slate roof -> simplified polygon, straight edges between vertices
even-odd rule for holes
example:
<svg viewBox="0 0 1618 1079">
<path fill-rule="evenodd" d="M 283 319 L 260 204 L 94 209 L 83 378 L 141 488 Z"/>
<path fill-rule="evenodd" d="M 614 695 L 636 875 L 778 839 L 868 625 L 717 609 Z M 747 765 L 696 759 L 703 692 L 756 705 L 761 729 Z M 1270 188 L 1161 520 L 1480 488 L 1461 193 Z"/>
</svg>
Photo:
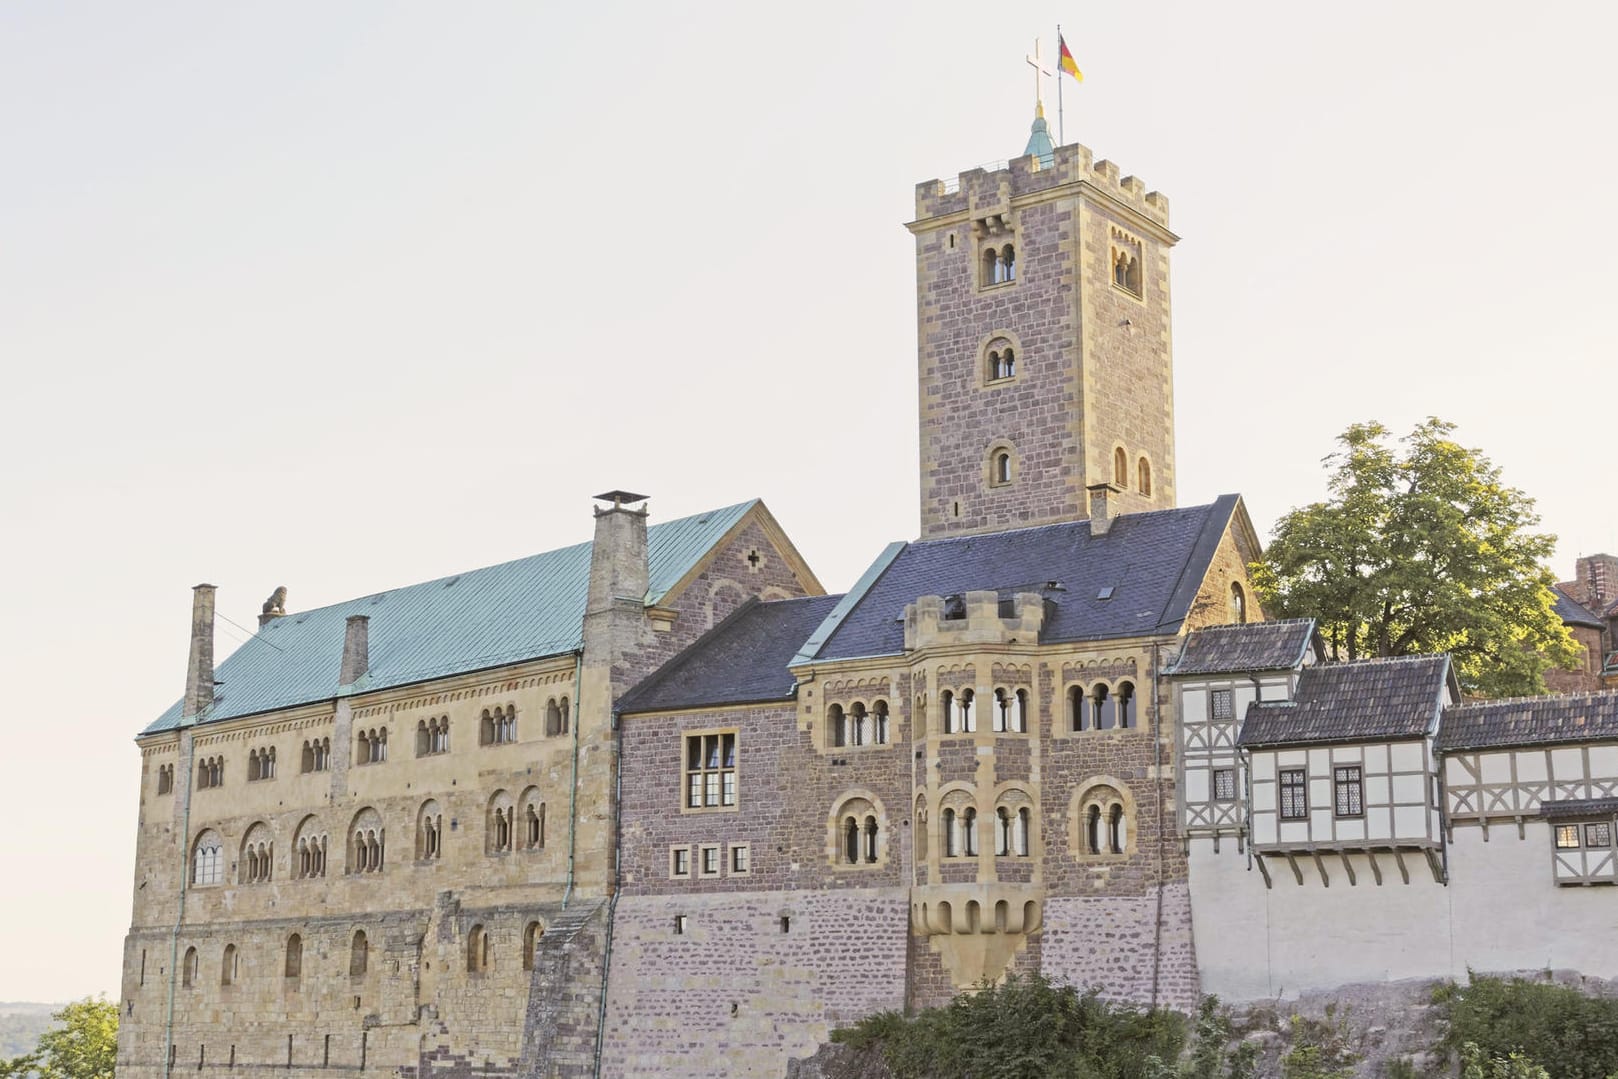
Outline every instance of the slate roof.
<svg viewBox="0 0 1618 1079">
<path fill-rule="evenodd" d="M 1177 660 L 1165 673 L 1172 676 L 1292 669 L 1302 663 L 1306 651 L 1315 635 L 1314 619 L 1290 619 L 1265 622 L 1216 626 L 1196 630 L 1189 634 Z"/>
<path fill-rule="evenodd" d="M 833 628 L 821 627 L 816 634 L 825 643 L 800 655 L 799 661 L 893 655 L 903 652 L 903 609 L 921 596 L 993 590 L 1005 595 L 1021 591 L 1043 592 L 1049 605 L 1041 642 L 1079 641 L 1178 632 L 1240 499 L 1228 494 L 1207 505 L 1119 516 L 1104 535 L 1092 536 L 1089 521 L 1068 522 L 995 533 L 912 542 L 884 552 L 887 566 L 867 575 L 845 599 Z M 1063 591 L 1044 589 L 1052 581 L 1061 583 Z M 1105 588 L 1112 588 L 1110 599 L 1097 598 Z"/>
<path fill-rule="evenodd" d="M 375 690 L 573 651 L 581 647 L 592 543 L 584 543 L 275 619 L 216 667 L 217 697 L 202 722 L 216 721 L 332 698 L 336 695 L 346 618 L 352 614 L 368 614 L 369 671 L 360 688 Z M 755 500 L 649 526 L 647 536 L 650 583 L 646 603 L 658 601 L 759 502 Z M 183 703 L 176 702 L 141 733 L 150 734 L 178 727 Z"/>
<path fill-rule="evenodd" d="M 1618 798 L 1602 798 L 1573 799 L 1544 802 L 1540 803 L 1540 812 L 1543 817 L 1552 819 L 1606 815 L 1611 815 L 1618 811 Z"/>
<path fill-rule="evenodd" d="M 1542 744 L 1618 740 L 1618 691 L 1597 692 L 1476 702 L 1446 707 L 1436 744 L 1440 752 Z"/>
<path fill-rule="evenodd" d="M 1566 624 L 1604 629 L 1607 625 L 1601 617 L 1572 598 L 1558 585 L 1553 590 L 1556 600 L 1554 607 L 1555 613 Z"/>
<path fill-rule="evenodd" d="M 1293 701 L 1252 703 L 1248 709 L 1239 742 L 1243 747 L 1338 743 L 1423 737 L 1432 730 L 1444 703 L 1450 665 L 1447 655 L 1373 659 L 1308 667 L 1300 676 Z"/>
<path fill-rule="evenodd" d="M 786 700 L 792 698 L 796 683 L 787 665 L 802 643 L 842 597 L 836 595 L 762 602 L 753 599 L 619 699 L 617 711 L 628 713 Z"/>
</svg>

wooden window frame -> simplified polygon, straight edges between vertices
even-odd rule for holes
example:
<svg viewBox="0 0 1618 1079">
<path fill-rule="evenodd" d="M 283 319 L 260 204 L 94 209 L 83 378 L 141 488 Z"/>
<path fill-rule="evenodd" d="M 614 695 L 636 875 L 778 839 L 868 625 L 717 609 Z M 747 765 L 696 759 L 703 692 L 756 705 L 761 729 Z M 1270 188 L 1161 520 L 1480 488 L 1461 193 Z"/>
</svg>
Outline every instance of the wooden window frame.
<svg viewBox="0 0 1618 1079">
<path fill-rule="evenodd" d="M 682 813 L 736 812 L 739 805 L 739 729 L 732 727 L 682 732 L 681 744 L 679 799 Z M 719 754 L 717 765 L 709 766 L 709 739 L 715 739 Z M 709 804 L 708 795 L 710 777 L 717 782 L 718 801 Z M 700 804 L 692 804 L 692 780 L 697 779 L 696 793 Z M 698 748 L 696 763 L 693 767 L 692 748 L 694 741 Z M 726 756 L 727 737 L 729 752 Z"/>
<path fill-rule="evenodd" d="M 1365 818 L 1364 795 L 1364 764 L 1355 763 L 1333 764 L 1333 811 L 1335 819 L 1361 819 Z M 1344 795 L 1348 795 L 1349 807 L 1344 809 Z M 1352 778 L 1345 776 L 1349 771 L 1353 773 Z"/>
<path fill-rule="evenodd" d="M 1303 767 L 1279 769 L 1277 773 L 1277 812 L 1279 821 L 1305 821 L 1309 820 L 1308 787 L 1309 782 L 1307 769 Z M 1288 794 L 1293 791 L 1297 794 L 1297 804 L 1291 807 L 1295 811 L 1289 812 L 1289 801 Z M 1296 782 L 1289 782 L 1289 777 L 1296 777 Z"/>
</svg>

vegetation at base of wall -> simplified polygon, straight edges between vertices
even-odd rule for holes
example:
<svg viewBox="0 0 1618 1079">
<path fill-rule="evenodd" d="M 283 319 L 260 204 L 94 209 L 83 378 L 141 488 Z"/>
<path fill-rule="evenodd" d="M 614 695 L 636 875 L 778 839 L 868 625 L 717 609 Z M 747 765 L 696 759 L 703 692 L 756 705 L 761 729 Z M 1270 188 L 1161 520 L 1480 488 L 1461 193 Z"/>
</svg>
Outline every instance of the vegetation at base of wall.
<svg viewBox="0 0 1618 1079">
<path fill-rule="evenodd" d="M 833 1033 L 832 1040 L 848 1047 L 853 1056 L 838 1074 L 873 1075 L 873 1058 L 879 1058 L 893 1079 L 1052 1079 L 1084 1076 L 1096 1079 L 1254 1079 L 1256 1050 L 1249 1044 L 1230 1049 L 1231 1023 L 1215 997 L 1204 998 L 1192 1027 L 1194 1035 L 1187 1053 L 1188 1024 L 1185 1016 L 1164 1009 L 1148 1010 L 1102 1001 L 1097 992 L 1056 986 L 1038 974 L 956 996 L 950 1004 L 907 1017 L 895 1012 L 880 1013 Z"/>
<path fill-rule="evenodd" d="M 1346 1018 L 1338 1014 L 1335 1005 L 1327 1005 L 1325 1019 L 1317 1020 L 1299 1015 L 1293 1015 L 1290 1026 L 1292 1046 L 1280 1059 L 1282 1079 L 1348 1079 L 1356 1074 L 1354 1066 L 1360 1058 L 1349 1048 L 1350 1032 Z"/>
<path fill-rule="evenodd" d="M 1543 671 L 1552 666 L 1574 669 L 1582 653 L 1555 612 L 1554 578 L 1542 563 L 1553 553 L 1555 537 L 1533 531 L 1539 522 L 1531 497 L 1502 483 L 1499 469 L 1478 451 L 1455 443 L 1452 424 L 1429 417 L 1394 447 L 1387 429 L 1377 422 L 1352 425 L 1337 439 L 1340 448 L 1327 458 L 1329 499 L 1291 511 L 1278 521 L 1264 560 L 1252 566 L 1252 577 L 1269 616 L 1315 618 L 1334 660 L 1450 652 L 1466 692 L 1486 697 L 1544 693 Z"/>
<path fill-rule="evenodd" d="M 1462 1057 L 1464 1079 L 1527 1079 L 1545 1074 L 1560 1079 L 1606 1079 L 1618 1073 L 1618 999 L 1588 996 L 1573 987 L 1518 978 L 1508 979 L 1472 975 L 1467 986 L 1442 986 L 1435 994 L 1435 1002 L 1444 1012 L 1449 1027 L 1440 1047 Z"/>
<path fill-rule="evenodd" d="M 102 998 L 86 998 L 66 1005 L 51 1016 L 56 1024 L 40 1035 L 35 1050 L 7 1060 L 0 1060 L 0 1079 L 20 1079 L 32 1075 L 44 1079 L 113 1079 L 118 1021 L 117 1005 Z"/>
</svg>

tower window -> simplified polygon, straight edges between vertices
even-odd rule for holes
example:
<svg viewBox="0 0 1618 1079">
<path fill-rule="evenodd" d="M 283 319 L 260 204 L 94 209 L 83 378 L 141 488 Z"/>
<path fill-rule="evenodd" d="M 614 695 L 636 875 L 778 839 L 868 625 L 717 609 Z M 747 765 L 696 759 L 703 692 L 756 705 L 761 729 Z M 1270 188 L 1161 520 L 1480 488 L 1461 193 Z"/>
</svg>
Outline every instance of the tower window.
<svg viewBox="0 0 1618 1079">
<path fill-rule="evenodd" d="M 985 247 L 982 253 L 980 287 L 989 287 L 1013 282 L 1016 278 L 1016 256 L 1014 244 L 1003 243 Z"/>
<path fill-rule="evenodd" d="M 1142 495 L 1150 497 L 1152 493 L 1152 486 L 1151 467 L 1147 458 L 1143 456 L 1138 460 L 1137 471 L 1137 488 Z"/>
<path fill-rule="evenodd" d="M 1114 286 L 1138 298 L 1142 295 L 1142 250 L 1140 240 L 1114 227 L 1111 232 L 1110 256 Z"/>
<path fill-rule="evenodd" d="M 996 381 L 1013 378 L 1016 373 L 1016 359 L 1015 350 L 1010 344 L 999 342 L 990 348 L 987 355 L 987 380 Z"/>
<path fill-rule="evenodd" d="M 1231 586 L 1230 599 L 1230 619 L 1232 623 L 1244 624 L 1248 621 L 1247 610 L 1247 603 L 1244 590 L 1240 584 L 1233 582 Z"/>
<path fill-rule="evenodd" d="M 1002 485 L 1010 483 L 1011 475 L 1011 458 L 1009 452 L 1002 451 L 996 455 L 994 464 L 995 482 Z"/>
<path fill-rule="evenodd" d="M 1128 466 L 1127 455 L 1123 447 L 1116 447 L 1114 453 L 1113 481 L 1118 487 L 1128 488 Z"/>
</svg>

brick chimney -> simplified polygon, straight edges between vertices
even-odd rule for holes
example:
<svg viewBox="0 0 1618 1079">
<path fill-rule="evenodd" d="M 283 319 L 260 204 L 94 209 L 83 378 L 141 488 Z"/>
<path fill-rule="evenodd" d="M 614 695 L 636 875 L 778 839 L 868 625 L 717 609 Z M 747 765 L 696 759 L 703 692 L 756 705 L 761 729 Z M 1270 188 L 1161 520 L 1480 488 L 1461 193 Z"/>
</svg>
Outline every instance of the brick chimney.
<svg viewBox="0 0 1618 1079">
<path fill-rule="evenodd" d="M 1118 513 L 1122 488 L 1110 482 L 1095 483 L 1085 488 L 1089 494 L 1089 516 L 1092 536 L 1099 536 L 1107 534 L 1115 517 Z"/>
<path fill-rule="evenodd" d="M 193 588 L 193 610 L 186 687 L 182 712 L 182 724 L 189 725 L 212 705 L 214 697 L 214 624 L 216 587 L 210 584 L 199 584 Z"/>
<path fill-rule="evenodd" d="M 344 645 L 341 659 L 339 688 L 352 686 L 368 673 L 368 629 L 369 615 L 349 615 L 346 621 Z"/>
</svg>

